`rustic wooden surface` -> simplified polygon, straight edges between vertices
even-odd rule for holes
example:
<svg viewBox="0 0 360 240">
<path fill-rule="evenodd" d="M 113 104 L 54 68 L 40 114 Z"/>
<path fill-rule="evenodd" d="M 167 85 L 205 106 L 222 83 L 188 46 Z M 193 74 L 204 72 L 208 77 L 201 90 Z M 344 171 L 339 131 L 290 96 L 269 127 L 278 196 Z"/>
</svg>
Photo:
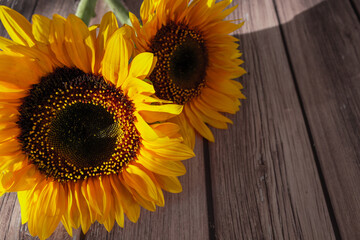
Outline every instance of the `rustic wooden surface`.
<svg viewBox="0 0 360 240">
<path fill-rule="evenodd" d="M 92 239 L 360 239 L 360 41 L 359 0 L 328 1 L 316 0 L 234 0 L 233 4 L 240 5 L 230 18 L 236 19 L 243 18 L 246 22 L 245 26 L 233 34 L 240 39 L 240 47 L 248 74 L 239 79 L 245 86 L 244 92 L 247 97 L 238 113 L 229 116 L 235 123 L 226 130 L 214 130 L 216 142 L 211 144 L 197 136 L 196 151 L 197 157 L 186 162 L 187 174 L 180 178 L 183 185 L 183 192 L 179 194 L 165 194 L 165 207 L 152 212 L 142 210 L 140 219 L 136 225 L 126 220 L 124 229 L 117 226 L 109 233 L 100 224 L 94 224 L 83 238 Z M 7 194 L 0 199 L 0 239 L 35 239 L 29 235 L 26 225 L 21 225 L 19 205 L 15 194 Z M 55 1 L 41 0 L 0 0 L 0 4 L 6 5 L 20 12 L 29 20 L 34 13 L 51 17 L 54 12 L 64 16 L 75 12 L 78 0 Z M 100 0 L 97 5 L 97 16 L 90 24 L 99 23 L 102 15 L 110 9 Z M 70 239 L 61 223 L 50 239 Z M 141 0 L 125 0 L 124 2 L 133 13 L 138 14 Z M 76 230 L 74 239 L 80 239 L 80 232 Z M 8 36 L 1 25 L 0 35 Z"/>
<path fill-rule="evenodd" d="M 301 99 L 312 135 L 316 157 L 319 162 L 340 232 L 345 239 L 360 239 L 360 227 L 359 223 L 360 211 L 360 190 L 359 186 L 360 160 L 360 49 L 360 25 L 355 13 L 349 1 L 328 1 L 322 2 L 314 0 L 308 1 L 301 0 L 296 2 L 286 1 L 276 1 L 279 11 L 279 16 L 281 20 L 292 14 L 294 9 L 301 5 L 306 6 L 311 4 L 315 6 L 302 14 L 298 15 L 291 21 L 282 25 L 291 63 L 299 90 Z M 297 48 L 300 44 L 302 48 Z"/>
</svg>

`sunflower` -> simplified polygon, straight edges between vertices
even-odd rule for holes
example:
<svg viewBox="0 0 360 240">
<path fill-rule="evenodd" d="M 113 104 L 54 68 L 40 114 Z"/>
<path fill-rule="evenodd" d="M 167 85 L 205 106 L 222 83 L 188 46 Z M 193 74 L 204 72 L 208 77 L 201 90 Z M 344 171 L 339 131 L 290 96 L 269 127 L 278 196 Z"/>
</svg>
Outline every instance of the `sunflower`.
<svg viewBox="0 0 360 240">
<path fill-rule="evenodd" d="M 130 13 L 130 19 L 136 34 L 136 41 L 137 52 L 152 52 L 158 59 L 157 63 L 149 78 L 153 84 L 158 98 L 184 105 L 182 113 L 174 119 L 180 126 L 187 144 L 193 147 L 195 142 L 195 130 L 208 140 L 214 141 L 214 136 L 205 123 L 217 128 L 226 129 L 228 124 L 233 122 L 218 112 L 236 113 L 239 109 L 240 100 L 245 98 L 241 92 L 242 86 L 239 82 L 232 80 L 244 74 L 245 70 L 239 66 L 243 61 L 239 59 L 241 55 L 238 49 L 237 39 L 229 34 L 243 25 L 224 20 L 237 6 L 225 9 L 231 2 L 231 0 L 221 1 L 217 3 L 213 0 L 196 0 L 192 1 L 186 0 L 144 0 L 140 10 L 141 24 L 135 15 Z"/>
<path fill-rule="evenodd" d="M 140 206 L 153 212 L 157 206 L 164 206 L 163 190 L 176 193 L 182 190 L 177 177 L 185 173 L 185 169 L 181 161 L 194 156 L 192 150 L 183 143 L 177 125 L 166 120 L 182 112 L 182 106 L 171 104 L 153 97 L 155 92 L 153 86 L 144 80 L 153 68 L 156 61 L 152 53 L 142 53 L 133 58 L 134 48 L 130 39 L 132 32 L 129 27 L 118 28 L 116 19 L 112 13 L 107 13 L 103 18 L 100 25 L 88 28 L 77 16 L 71 15 L 66 19 L 58 15 L 54 15 L 52 20 L 40 15 L 34 15 L 31 24 L 21 15 L 8 7 L 0 6 L 0 19 L 13 41 L 0 37 L 0 94 L 0 195 L 6 192 L 17 192 L 21 208 L 22 223 L 28 223 L 29 232 L 43 239 L 48 238 L 61 221 L 71 236 L 73 228 L 81 228 L 85 234 L 92 223 L 98 220 L 109 232 L 116 221 L 122 228 L 124 224 L 124 213 L 134 223 L 139 218 Z"/>
</svg>

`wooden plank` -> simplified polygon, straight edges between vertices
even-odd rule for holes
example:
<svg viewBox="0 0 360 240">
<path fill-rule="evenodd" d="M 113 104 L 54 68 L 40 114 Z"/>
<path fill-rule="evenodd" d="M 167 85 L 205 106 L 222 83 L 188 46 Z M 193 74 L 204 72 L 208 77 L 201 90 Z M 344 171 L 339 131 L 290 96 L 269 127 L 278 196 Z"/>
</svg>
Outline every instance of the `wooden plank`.
<svg viewBox="0 0 360 240">
<path fill-rule="evenodd" d="M 255 0 L 241 1 L 233 1 L 239 6 L 230 18 L 234 19 L 245 18 L 245 27 L 235 33 L 240 40 L 240 46 L 245 62 L 244 67 L 249 73 L 239 79 L 245 85 L 244 92 L 247 97 L 243 102 L 240 112 L 233 116 L 228 116 L 234 121 L 234 125 L 228 130 L 214 130 L 216 142 L 209 144 L 211 169 L 211 177 L 214 208 L 215 232 L 218 239 L 334 239 L 335 237 L 310 144 L 308 135 L 283 45 L 276 15 L 273 4 L 271 0 Z"/>
<path fill-rule="evenodd" d="M 85 239 L 90 240 L 95 239 L 100 240 L 131 239 L 170 239 L 174 240 L 181 239 L 209 239 L 208 231 L 206 192 L 203 147 L 203 142 L 201 138 L 197 136 L 195 150 L 197 156 L 184 162 L 187 172 L 185 176 L 179 177 L 183 187 L 183 192 L 178 194 L 164 193 L 165 199 L 165 206 L 162 208 L 157 208 L 155 212 L 150 212 L 146 210 L 142 209 L 140 217 L 138 222 L 134 224 L 126 219 L 124 228 L 122 229 L 116 225 L 109 234 L 104 227 L 99 224 L 92 225 Z"/>
<path fill-rule="evenodd" d="M 21 223 L 20 210 L 19 204 L 17 200 L 17 196 L 16 193 L 8 193 L 1 197 L 0 200 L 0 239 L 9 239 L 13 237 L 15 237 L 12 239 L 20 239 L 19 236 L 21 235 L 21 231 L 19 231 Z"/>
<path fill-rule="evenodd" d="M 52 19 L 53 14 L 58 14 L 66 18 L 69 14 L 75 14 L 78 3 L 81 0 L 72 0 L 54 1 L 42 0 L 38 0 L 38 3 L 35 10 L 35 14 L 39 14 L 47 17 Z"/>
<path fill-rule="evenodd" d="M 140 17 L 140 8 L 143 1 L 137 0 L 133 1 L 135 0 L 122 0 L 124 4 L 127 8 L 127 9 L 138 17 Z"/>
<path fill-rule="evenodd" d="M 360 21 L 360 0 L 349 0 L 354 10 L 355 11 L 358 18 Z"/>
<path fill-rule="evenodd" d="M 283 24 L 283 29 L 295 75 L 310 127 L 319 161 L 321 166 L 341 235 L 345 239 L 360 239 L 360 190 L 359 186 L 360 180 L 360 130 L 359 126 L 360 120 L 360 51 L 359 47 L 360 37 L 360 24 L 349 2 L 345 1 L 325 1 L 314 6 L 314 0 L 284 1 L 277 1 L 277 6 L 280 18 Z M 299 5 L 306 7 L 310 3 L 312 7 L 294 17 L 292 9 L 297 9 Z M 288 23 L 284 20 L 293 18 Z"/>
</svg>

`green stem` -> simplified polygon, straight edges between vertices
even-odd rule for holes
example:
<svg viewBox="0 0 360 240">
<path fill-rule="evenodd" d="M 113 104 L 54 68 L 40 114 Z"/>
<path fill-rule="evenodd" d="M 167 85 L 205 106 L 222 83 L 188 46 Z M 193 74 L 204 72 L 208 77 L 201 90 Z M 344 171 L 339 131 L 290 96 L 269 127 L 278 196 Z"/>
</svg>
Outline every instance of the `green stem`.
<svg viewBox="0 0 360 240">
<path fill-rule="evenodd" d="M 131 23 L 129 17 L 129 12 L 123 5 L 120 1 L 121 0 L 105 0 L 120 22 L 120 23 L 124 24 L 131 25 Z"/>
<path fill-rule="evenodd" d="M 90 21 L 90 19 L 96 16 L 95 12 L 95 8 L 97 0 L 80 0 L 79 4 L 76 11 L 76 16 L 77 16 L 82 19 L 85 24 L 88 25 Z"/>
</svg>

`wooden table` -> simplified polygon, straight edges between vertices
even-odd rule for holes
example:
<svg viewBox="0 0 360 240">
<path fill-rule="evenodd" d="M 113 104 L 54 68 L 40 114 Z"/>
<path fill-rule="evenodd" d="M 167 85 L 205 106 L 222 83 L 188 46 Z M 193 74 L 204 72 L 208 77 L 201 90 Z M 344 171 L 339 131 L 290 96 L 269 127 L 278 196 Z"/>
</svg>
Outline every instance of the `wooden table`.
<svg viewBox="0 0 360 240">
<path fill-rule="evenodd" d="M 94 224 L 82 239 L 281 239 L 360 239 L 360 0 L 233 0 L 239 6 L 231 18 L 235 19 L 244 18 L 246 22 L 245 26 L 233 34 L 240 39 L 240 47 L 248 74 L 239 79 L 245 86 L 244 92 L 247 97 L 238 113 L 229 117 L 235 122 L 228 130 L 214 130 L 216 142 L 211 144 L 197 136 L 196 150 L 197 156 L 185 163 L 189 173 L 180 178 L 184 189 L 180 194 L 165 194 L 165 207 L 152 212 L 142 210 L 140 219 L 136 225 L 126 220 L 124 230 L 117 226 L 109 233 L 99 224 Z M 0 239 L 33 239 L 28 233 L 26 225 L 21 225 L 19 205 L 15 193 L 4 195 L 0 200 Z M 51 17 L 54 12 L 66 16 L 74 12 L 78 1 L 20 0 L 1 0 L 0 2 L 20 12 L 29 20 L 34 13 Z M 50 239 L 71 239 L 60 225 Z M 141 1 L 126 0 L 125 3 L 132 12 L 138 14 Z M 97 7 L 98 17 L 91 22 L 98 23 L 101 15 L 109 9 L 99 0 Z M 79 230 L 73 238 L 80 239 Z M 2 26 L 0 34 L 7 36 Z"/>
</svg>

